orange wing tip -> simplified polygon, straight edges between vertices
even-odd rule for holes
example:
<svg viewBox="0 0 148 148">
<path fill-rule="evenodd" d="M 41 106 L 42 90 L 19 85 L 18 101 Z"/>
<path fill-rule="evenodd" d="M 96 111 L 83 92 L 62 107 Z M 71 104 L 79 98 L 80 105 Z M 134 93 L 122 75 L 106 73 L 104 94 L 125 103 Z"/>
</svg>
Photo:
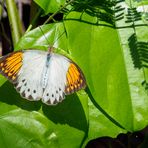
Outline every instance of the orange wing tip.
<svg viewBox="0 0 148 148">
<path fill-rule="evenodd" d="M 70 94 L 80 90 L 81 89 L 85 88 L 86 87 L 86 83 L 85 78 L 82 72 L 78 66 L 76 64 L 72 63 L 71 63 L 69 67 L 66 75 L 67 81 L 65 91 L 66 94 Z"/>
<path fill-rule="evenodd" d="M 0 71 L 2 74 L 3 75 L 9 79 L 10 81 L 14 81 L 16 79 L 17 75 L 17 74 L 20 70 L 20 69 L 22 66 L 22 60 L 23 52 L 21 51 L 17 51 L 19 52 L 14 52 L 9 54 L 5 56 L 0 59 Z"/>
</svg>

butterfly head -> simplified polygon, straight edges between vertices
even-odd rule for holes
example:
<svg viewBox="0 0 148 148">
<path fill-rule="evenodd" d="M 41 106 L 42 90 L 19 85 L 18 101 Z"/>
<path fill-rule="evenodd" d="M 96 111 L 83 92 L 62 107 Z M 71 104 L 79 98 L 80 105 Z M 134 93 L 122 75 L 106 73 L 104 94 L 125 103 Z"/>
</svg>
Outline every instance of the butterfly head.
<svg viewBox="0 0 148 148">
<path fill-rule="evenodd" d="M 56 49 L 52 46 L 51 45 L 48 49 L 49 54 L 50 53 L 54 52 L 54 49 Z"/>
</svg>

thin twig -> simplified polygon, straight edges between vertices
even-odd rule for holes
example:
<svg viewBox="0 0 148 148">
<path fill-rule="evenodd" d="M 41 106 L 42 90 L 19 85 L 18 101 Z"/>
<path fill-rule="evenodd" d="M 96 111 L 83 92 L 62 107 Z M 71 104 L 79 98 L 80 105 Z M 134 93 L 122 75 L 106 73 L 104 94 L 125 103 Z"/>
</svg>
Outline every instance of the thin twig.
<svg viewBox="0 0 148 148">
<path fill-rule="evenodd" d="M 63 6 L 57 11 L 50 16 L 43 24 L 46 24 L 53 19 L 53 17 L 66 7 L 75 1 L 73 0 L 71 0 Z"/>
</svg>

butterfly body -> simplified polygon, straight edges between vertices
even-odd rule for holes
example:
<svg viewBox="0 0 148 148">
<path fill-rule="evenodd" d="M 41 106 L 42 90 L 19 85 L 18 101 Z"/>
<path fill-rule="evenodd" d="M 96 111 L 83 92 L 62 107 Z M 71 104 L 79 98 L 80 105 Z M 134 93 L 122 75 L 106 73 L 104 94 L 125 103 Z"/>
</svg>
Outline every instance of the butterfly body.
<svg viewBox="0 0 148 148">
<path fill-rule="evenodd" d="M 16 89 L 21 95 L 22 97 L 32 101 L 40 100 L 41 99 L 45 104 L 52 105 L 56 104 L 64 99 L 64 96 L 75 92 L 86 86 L 85 78 L 82 72 L 78 66 L 72 61 L 66 57 L 62 55 L 51 52 L 48 52 L 36 50 L 21 50 L 23 51 L 14 52 L 7 55 L 1 58 L 0 59 L 0 73 L 9 79 L 14 85 Z"/>
</svg>

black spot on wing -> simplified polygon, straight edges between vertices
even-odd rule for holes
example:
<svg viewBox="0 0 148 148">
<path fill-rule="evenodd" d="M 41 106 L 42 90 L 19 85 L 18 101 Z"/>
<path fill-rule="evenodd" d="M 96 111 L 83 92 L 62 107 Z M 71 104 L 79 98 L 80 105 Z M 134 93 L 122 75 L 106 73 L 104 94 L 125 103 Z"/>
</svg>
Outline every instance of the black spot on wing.
<svg viewBox="0 0 148 148">
<path fill-rule="evenodd" d="M 22 82 L 23 83 L 27 80 L 23 79 Z"/>
<path fill-rule="evenodd" d="M 46 104 L 48 105 L 51 105 L 51 102 L 49 98 Z"/>
<path fill-rule="evenodd" d="M 16 83 L 18 82 L 14 83 L 14 87 L 17 87 L 18 83 Z"/>
<path fill-rule="evenodd" d="M 16 89 L 19 93 L 21 88 L 21 87 L 16 87 Z"/>
<path fill-rule="evenodd" d="M 60 96 L 59 99 L 60 102 L 64 99 Z"/>
<path fill-rule="evenodd" d="M 37 91 L 35 90 L 33 90 L 34 95 Z"/>
<path fill-rule="evenodd" d="M 31 101 L 33 100 L 33 97 L 30 95 L 26 98 Z"/>
<path fill-rule="evenodd" d="M 55 99 L 53 103 L 55 105 L 59 102 Z"/>
<path fill-rule="evenodd" d="M 25 98 L 25 92 L 24 90 L 21 94 L 22 97 Z"/>
</svg>

